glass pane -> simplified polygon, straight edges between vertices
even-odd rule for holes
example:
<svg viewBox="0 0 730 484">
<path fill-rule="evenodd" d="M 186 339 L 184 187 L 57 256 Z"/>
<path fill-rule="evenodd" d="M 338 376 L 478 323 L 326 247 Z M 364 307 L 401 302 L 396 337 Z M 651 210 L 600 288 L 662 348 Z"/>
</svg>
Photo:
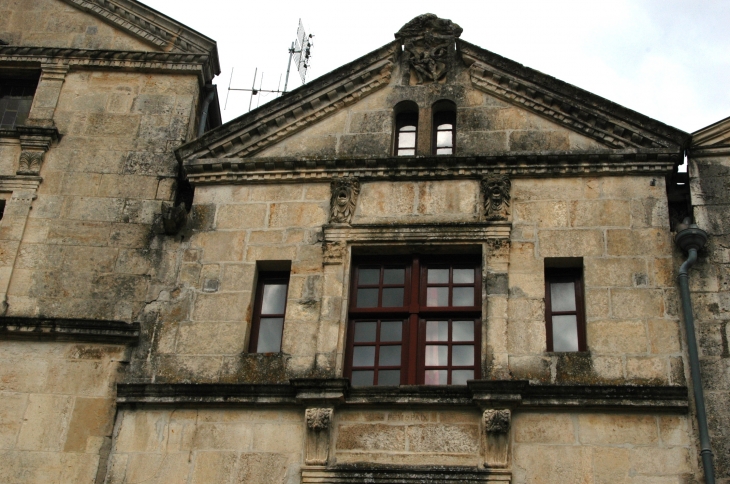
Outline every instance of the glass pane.
<svg viewBox="0 0 730 484">
<path fill-rule="evenodd" d="M 285 309 L 287 286 L 286 284 L 266 284 L 264 287 L 261 314 L 283 314 Z"/>
<path fill-rule="evenodd" d="M 427 321 L 426 326 L 426 341 L 448 341 L 448 321 Z"/>
<path fill-rule="evenodd" d="M 261 318 L 260 322 L 257 346 L 256 347 L 258 353 L 273 353 L 281 351 L 281 343 L 284 318 Z"/>
<path fill-rule="evenodd" d="M 379 353 L 379 366 L 401 366 L 401 345 L 394 345 L 392 346 L 381 346 Z"/>
<path fill-rule="evenodd" d="M 439 307 L 448 306 L 448 287 L 428 287 L 427 290 L 427 306 L 432 307 Z"/>
<path fill-rule="evenodd" d="M 474 306 L 474 287 L 453 287 L 453 306 L 463 307 L 470 306 Z"/>
<path fill-rule="evenodd" d="M 410 156 L 415 155 L 415 150 L 413 149 L 399 149 L 398 152 L 398 156 Z"/>
<path fill-rule="evenodd" d="M 374 288 L 368 289 L 358 289 L 357 294 L 357 307 L 366 308 L 377 307 L 378 303 L 378 289 Z"/>
<path fill-rule="evenodd" d="M 378 386 L 400 386 L 400 370 L 380 370 L 378 373 Z"/>
<path fill-rule="evenodd" d="M 474 379 L 474 370 L 452 370 L 452 385 L 466 385 L 467 381 Z"/>
<path fill-rule="evenodd" d="M 471 269 L 453 269 L 453 282 L 456 284 L 473 284 L 475 281 L 474 276 L 475 270 L 470 268 Z"/>
<path fill-rule="evenodd" d="M 416 130 L 416 126 L 412 125 L 407 125 L 409 126 L 404 126 L 400 128 L 400 131 L 411 132 L 415 132 Z"/>
<path fill-rule="evenodd" d="M 447 385 L 447 370 L 425 370 L 425 385 Z"/>
<path fill-rule="evenodd" d="M 449 147 L 450 148 L 437 148 L 436 154 L 439 155 L 447 155 L 453 154 L 453 148 Z"/>
<path fill-rule="evenodd" d="M 438 131 L 451 130 L 453 129 L 453 125 L 451 124 L 439 124 L 437 128 Z"/>
<path fill-rule="evenodd" d="M 575 286 L 573 282 L 567 282 L 565 283 L 551 283 L 551 306 L 553 312 L 560 311 L 576 311 L 575 296 Z"/>
<path fill-rule="evenodd" d="M 354 342 L 375 342 L 376 338 L 376 322 L 356 322 L 355 325 L 355 331 Z"/>
<path fill-rule="evenodd" d="M 430 284 L 448 284 L 449 280 L 449 269 L 428 269 L 427 282 Z"/>
<path fill-rule="evenodd" d="M 452 131 L 439 131 L 437 134 L 437 148 L 443 148 L 452 147 L 453 143 Z"/>
<path fill-rule="evenodd" d="M 553 338 L 553 351 L 560 352 L 571 352 L 578 351 L 577 319 L 575 315 L 552 316 Z"/>
<path fill-rule="evenodd" d="M 474 321 L 454 321 L 452 324 L 452 341 L 474 341 Z"/>
<path fill-rule="evenodd" d="M 380 269 L 366 268 L 362 268 L 359 270 L 358 281 L 358 285 L 375 285 L 379 284 L 380 273 Z"/>
<path fill-rule="evenodd" d="M 384 269 L 384 273 L 383 284 L 404 284 L 405 274 L 405 269 L 401 268 L 392 268 L 390 269 Z"/>
<path fill-rule="evenodd" d="M 383 288 L 382 307 L 402 307 L 404 303 L 404 288 Z"/>
<path fill-rule="evenodd" d="M 405 132 L 401 131 L 399 134 L 398 145 L 399 148 L 414 148 L 416 141 L 416 132 Z"/>
<path fill-rule="evenodd" d="M 426 345 L 425 358 L 425 362 L 426 366 L 448 366 L 448 346 L 444 345 Z"/>
<path fill-rule="evenodd" d="M 375 360 L 375 346 L 355 346 L 353 353 L 353 367 L 370 366 L 374 366 Z"/>
<path fill-rule="evenodd" d="M 402 341 L 402 321 L 382 321 L 381 326 L 380 341 L 383 342 Z"/>
<path fill-rule="evenodd" d="M 472 366 L 475 364 L 474 357 L 474 345 L 453 345 L 452 348 L 452 366 Z"/>
<path fill-rule="evenodd" d="M 352 386 L 372 386 L 374 381 L 374 371 L 353 371 L 351 381 Z"/>
</svg>

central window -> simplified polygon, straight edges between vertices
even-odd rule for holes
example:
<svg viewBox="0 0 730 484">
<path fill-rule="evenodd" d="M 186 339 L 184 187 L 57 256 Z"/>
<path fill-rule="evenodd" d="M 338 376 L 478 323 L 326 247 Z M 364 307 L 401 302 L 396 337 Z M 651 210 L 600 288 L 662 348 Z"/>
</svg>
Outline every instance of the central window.
<svg viewBox="0 0 730 484">
<path fill-rule="evenodd" d="M 410 255 L 386 257 L 365 257 L 354 260 L 352 275 L 346 373 L 354 386 L 422 384 L 431 385 L 465 385 L 467 380 L 480 378 L 481 306 L 481 275 L 479 258 L 466 256 L 429 256 Z"/>
</svg>

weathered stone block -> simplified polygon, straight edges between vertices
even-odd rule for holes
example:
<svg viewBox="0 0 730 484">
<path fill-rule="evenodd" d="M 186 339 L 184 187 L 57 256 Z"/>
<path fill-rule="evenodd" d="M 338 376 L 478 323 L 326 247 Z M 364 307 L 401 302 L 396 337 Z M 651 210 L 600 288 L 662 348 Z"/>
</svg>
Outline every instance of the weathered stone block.
<svg viewBox="0 0 730 484">
<path fill-rule="evenodd" d="M 368 451 L 376 450 L 399 451 L 406 451 L 405 442 L 405 427 L 379 424 L 340 424 L 337 429 L 338 435 L 336 446 L 337 450 Z"/>
<path fill-rule="evenodd" d="M 672 246 L 669 232 L 665 229 L 655 229 L 636 229 L 632 230 L 616 229 L 611 229 L 607 230 L 607 247 L 608 255 L 619 256 L 657 256 L 661 257 L 671 254 Z"/>
<path fill-rule="evenodd" d="M 637 321 L 605 320 L 607 321 L 592 321 L 587 324 L 587 339 L 588 347 L 593 351 L 597 353 L 629 354 L 642 353 L 647 353 L 647 334 L 645 322 Z"/>
<path fill-rule="evenodd" d="M 539 248 L 539 253 L 540 257 L 579 257 L 598 256 L 603 255 L 604 249 L 604 239 L 603 232 L 599 230 L 583 230 L 574 229 L 570 230 L 541 230 L 538 232 Z"/>
<path fill-rule="evenodd" d="M 241 231 L 235 232 L 208 232 L 195 234 L 191 240 L 192 247 L 203 249 L 202 260 L 208 262 L 231 261 L 241 261 L 243 257 L 244 246 L 246 233 Z"/>
<path fill-rule="evenodd" d="M 661 290 L 637 288 L 629 289 L 617 289 L 611 289 L 611 305 L 613 317 L 625 319 L 650 318 L 659 318 L 664 316 L 665 307 L 664 302 L 664 295 Z"/>
<path fill-rule="evenodd" d="M 479 448 L 479 428 L 476 424 L 470 425 L 457 425 L 440 423 L 439 425 L 421 424 L 409 425 L 407 429 L 408 447 L 411 452 L 427 453 L 429 452 L 440 453 L 455 453 L 474 454 L 478 452 Z"/>
<path fill-rule="evenodd" d="M 571 202 L 571 218 L 570 225 L 576 227 L 615 226 L 619 226 L 628 227 L 631 222 L 631 216 L 630 205 L 628 201 L 612 200 L 584 200 Z"/>
<path fill-rule="evenodd" d="M 305 203 L 273 203 L 270 205 L 269 226 L 273 228 L 304 227 L 311 227 L 321 225 L 327 222 L 328 213 L 323 204 Z"/>
<path fill-rule="evenodd" d="M 557 413 L 533 413 L 515 412 L 513 415 L 514 441 L 520 443 L 570 444 L 574 444 L 576 440 L 573 419 L 570 415 Z"/>
<path fill-rule="evenodd" d="M 664 358 L 652 357 L 628 357 L 626 361 L 627 378 L 646 382 L 658 384 L 667 384 L 669 376 L 668 360 Z"/>
<path fill-rule="evenodd" d="M 541 227 L 549 228 L 564 227 L 568 227 L 570 215 L 568 202 L 564 201 L 556 201 L 551 203 L 537 202 L 519 202 L 514 204 L 513 216 L 515 223 L 525 222 L 534 223 Z M 594 223 L 593 226 L 598 225 Z"/>
<path fill-rule="evenodd" d="M 63 438 L 71 417 L 74 400 L 73 396 L 57 395 L 31 394 L 29 398 L 23 421 L 23 425 L 19 431 L 16 449 L 39 451 L 53 451 L 57 452 L 63 449 Z"/>
<path fill-rule="evenodd" d="M 235 293 L 198 294 L 195 299 L 193 318 L 196 321 L 243 321 L 246 314 L 246 308 L 249 302 L 249 292 Z"/>
<path fill-rule="evenodd" d="M 626 444 L 639 445 L 654 444 L 658 442 L 657 422 L 655 416 L 645 415 L 632 415 L 582 414 L 577 418 L 580 429 L 579 438 L 581 443 L 594 444 Z"/>
</svg>

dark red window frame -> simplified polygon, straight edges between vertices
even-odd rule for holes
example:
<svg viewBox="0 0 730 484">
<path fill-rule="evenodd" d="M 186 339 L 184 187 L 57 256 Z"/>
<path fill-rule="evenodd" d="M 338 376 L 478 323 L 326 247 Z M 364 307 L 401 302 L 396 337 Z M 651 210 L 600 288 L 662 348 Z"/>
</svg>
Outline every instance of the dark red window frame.
<svg viewBox="0 0 730 484">
<path fill-rule="evenodd" d="M 249 342 L 249 353 L 258 353 L 259 340 L 262 318 L 282 318 L 282 336 L 285 319 L 286 305 L 286 300 L 288 296 L 289 282 L 289 272 L 279 271 L 274 272 L 261 272 L 258 277 L 256 293 Z M 272 313 L 262 314 L 264 289 L 267 284 L 286 284 L 286 290 L 283 312 L 278 313 Z M 277 352 L 281 352 L 281 342 L 279 348 Z"/>
<path fill-rule="evenodd" d="M 421 255 L 404 255 L 400 256 L 371 256 L 354 258 L 352 269 L 345 370 L 346 377 L 352 378 L 353 368 L 358 371 L 374 370 L 374 385 L 378 384 L 379 370 L 393 370 L 394 366 L 378 366 L 380 349 L 384 346 L 401 344 L 400 385 L 424 384 L 427 369 L 448 369 L 448 384 L 451 384 L 451 370 L 474 369 L 474 379 L 481 378 L 481 317 L 482 313 L 481 286 L 481 262 L 479 256 Z M 426 367 L 426 331 L 427 321 L 449 321 L 449 340 L 432 343 L 449 346 L 449 362 L 440 367 Z M 360 343 L 355 341 L 356 323 L 377 321 L 379 330 L 383 321 L 403 321 L 401 340 L 382 342 L 377 337 L 375 342 Z M 397 267 L 405 269 L 403 305 L 396 307 L 381 307 L 383 289 L 401 286 L 383 284 L 384 269 Z M 474 364 L 470 366 L 459 366 L 451 364 L 452 346 L 473 344 Z M 474 339 L 470 341 L 451 341 L 451 329 L 454 321 L 474 321 Z M 427 290 L 429 286 L 449 287 L 449 306 L 427 306 Z M 357 346 L 376 346 L 374 366 L 353 366 L 354 351 Z M 470 306 L 453 306 L 453 291 L 454 287 L 474 287 L 474 304 Z M 358 289 L 371 289 L 378 288 L 378 307 L 358 307 Z M 445 284 L 427 284 L 427 272 L 428 268 L 449 268 L 449 281 Z M 360 270 L 381 267 L 378 284 L 358 285 Z M 453 283 L 453 269 L 474 269 L 474 284 Z"/>
<path fill-rule="evenodd" d="M 547 349 L 548 352 L 554 352 L 553 321 L 553 316 L 572 315 L 576 315 L 576 327 L 578 346 L 577 352 L 587 351 L 584 297 L 583 272 L 582 268 L 549 268 L 545 270 L 545 298 Z M 571 311 L 553 311 L 551 283 L 570 282 L 574 283 L 575 293 L 575 310 Z"/>
</svg>

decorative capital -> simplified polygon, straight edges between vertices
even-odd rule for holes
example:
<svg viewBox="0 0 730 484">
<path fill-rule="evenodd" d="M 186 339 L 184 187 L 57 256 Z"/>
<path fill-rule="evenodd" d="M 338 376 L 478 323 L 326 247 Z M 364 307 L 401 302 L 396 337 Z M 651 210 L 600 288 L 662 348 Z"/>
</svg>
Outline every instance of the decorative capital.
<svg viewBox="0 0 730 484">
<path fill-rule="evenodd" d="M 482 179 L 481 186 L 483 195 L 485 219 L 489 221 L 506 221 L 509 215 L 511 183 L 508 175 L 503 175 L 491 174 Z"/>
<path fill-rule="evenodd" d="M 360 188 L 360 184 L 357 178 L 338 178 L 332 181 L 331 186 L 330 219 L 330 223 L 343 223 L 350 224 L 355 210 Z"/>
<path fill-rule="evenodd" d="M 506 434 L 509 432 L 511 421 L 511 411 L 508 409 L 488 409 L 484 411 L 483 417 L 485 426 L 485 432 L 488 434 Z"/>
<path fill-rule="evenodd" d="M 310 430 L 317 431 L 325 430 L 329 428 L 333 414 L 333 410 L 330 408 L 310 408 L 306 410 L 306 418 L 307 426 Z"/>
<path fill-rule="evenodd" d="M 334 265 L 343 263 L 346 252 L 346 245 L 344 241 L 327 241 L 323 243 L 323 263 L 326 265 Z"/>
<path fill-rule="evenodd" d="M 447 19 L 442 19 L 433 14 L 424 14 L 415 18 L 403 26 L 394 36 L 403 43 L 411 67 L 416 76 L 418 84 L 437 82 L 443 78 L 449 69 L 449 53 L 454 50 L 453 45 L 462 32 L 461 27 Z"/>
<path fill-rule="evenodd" d="M 19 165 L 17 172 L 18 175 L 39 175 L 44 156 L 44 151 L 22 151 L 20 156 Z"/>
</svg>

